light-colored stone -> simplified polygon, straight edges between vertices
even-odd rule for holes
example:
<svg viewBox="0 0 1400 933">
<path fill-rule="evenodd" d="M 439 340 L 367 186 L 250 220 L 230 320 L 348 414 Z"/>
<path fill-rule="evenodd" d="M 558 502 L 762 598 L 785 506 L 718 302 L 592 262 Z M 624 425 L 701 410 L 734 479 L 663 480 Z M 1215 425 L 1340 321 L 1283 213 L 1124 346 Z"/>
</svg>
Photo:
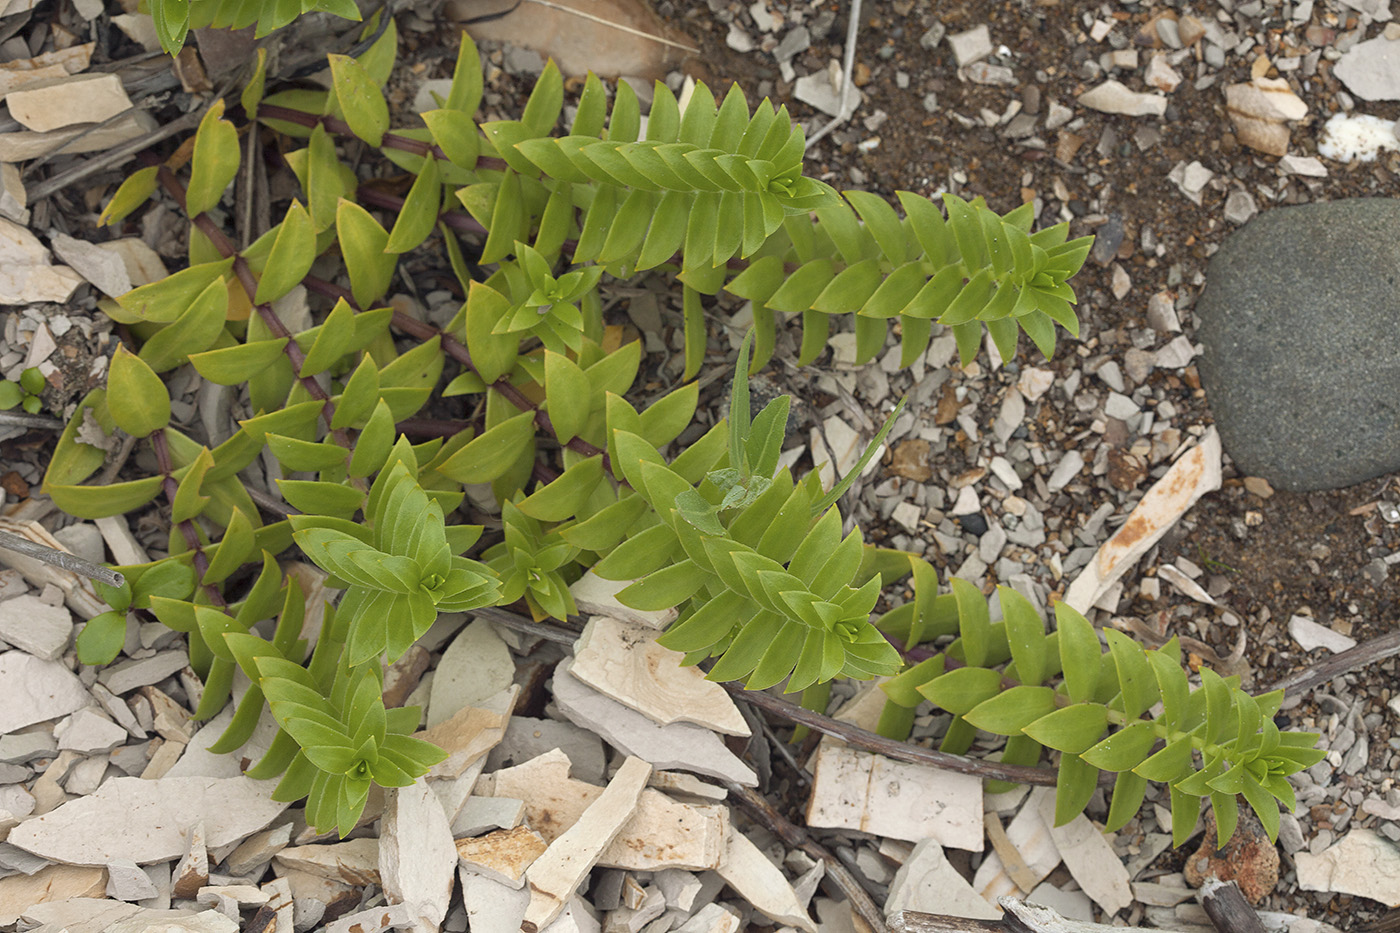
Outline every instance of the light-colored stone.
<svg viewBox="0 0 1400 933">
<path fill-rule="evenodd" d="M 726 691 L 717 683 L 705 679 L 704 671 L 695 666 L 683 667 L 684 654 L 658 645 L 654 629 L 602 616 L 590 618 L 576 645 L 569 671 L 580 682 L 663 725 L 678 722 L 688 722 L 731 735 L 748 736 L 751 731 Z"/>
<path fill-rule="evenodd" d="M 696 776 L 687 772 L 654 770 L 649 781 L 649 785 L 674 797 L 691 799 L 700 803 L 706 803 L 725 800 L 729 794 L 726 788 L 702 780 Z"/>
<path fill-rule="evenodd" d="M 68 608 L 43 603 L 37 596 L 26 594 L 0 602 L 0 640 L 43 660 L 54 661 L 61 657 L 72 636 L 73 620 Z"/>
<path fill-rule="evenodd" d="M 525 871 L 548 847 L 542 836 L 525 826 L 519 826 L 512 829 L 498 830 L 479 837 L 459 839 L 455 843 L 461 868 L 492 878 L 514 887 L 523 887 Z"/>
<path fill-rule="evenodd" d="M 620 703 L 583 685 L 569 673 L 569 659 L 556 666 L 553 682 L 553 692 L 559 708 L 571 721 L 600 735 L 612 745 L 627 754 L 642 758 L 658 768 L 687 770 L 750 786 L 757 786 L 757 777 L 751 769 L 729 751 L 715 734 L 709 730 L 689 723 L 680 722 L 662 726 Z"/>
<path fill-rule="evenodd" d="M 27 193 L 18 167 L 9 163 L 0 163 L 0 216 L 8 219 L 22 226 L 27 226 L 30 215 L 27 209 Z"/>
<path fill-rule="evenodd" d="M 1289 633 L 1305 651 L 1310 651 L 1320 647 L 1334 653 L 1344 651 L 1354 647 L 1357 643 L 1354 639 L 1328 628 L 1305 616 L 1293 615 L 1288 622 Z"/>
<path fill-rule="evenodd" d="M 24 70 L 14 70 L 0 68 L 0 100 L 12 91 L 20 89 L 28 85 L 54 78 L 66 77 L 69 73 L 61 64 L 51 64 L 45 66 Z"/>
<path fill-rule="evenodd" d="M 584 615 L 601 615 L 659 630 L 663 629 L 678 617 L 678 610 L 674 608 L 648 611 L 638 610 L 625 606 L 615 596 L 636 581 L 620 581 L 604 580 L 589 569 L 580 579 L 570 586 L 570 592 L 580 613 Z"/>
<path fill-rule="evenodd" d="M 240 924 L 214 908 L 197 913 L 181 910 L 158 910 L 144 911 L 128 919 L 112 925 L 105 933 L 238 933 Z"/>
<path fill-rule="evenodd" d="M 862 92 L 853 86 L 849 89 L 844 110 L 842 108 L 842 97 L 839 76 L 834 81 L 832 70 L 822 70 L 799 77 L 794 83 L 793 96 L 803 102 L 832 117 L 842 114 L 848 119 L 862 103 Z M 839 65 L 835 70 L 839 73 Z"/>
<path fill-rule="evenodd" d="M 496 880 L 461 869 L 459 873 L 469 930 L 506 933 L 520 930 L 532 895 L 527 887 L 516 889 Z"/>
<path fill-rule="evenodd" d="M 555 748 L 563 750 L 573 764 L 572 774 L 580 780 L 600 785 L 605 782 L 606 762 L 603 742 L 598 736 L 569 722 L 516 715 L 511 717 L 503 737 L 487 756 L 486 770 L 493 771 L 523 763 Z"/>
<path fill-rule="evenodd" d="M 380 883 L 380 846 L 378 838 L 362 838 L 332 844 L 299 846 L 283 849 L 273 857 L 278 865 L 356 886 Z"/>
<path fill-rule="evenodd" d="M 204 822 L 208 845 L 216 847 L 232 843 L 264 827 L 279 815 L 287 804 L 270 800 L 275 781 L 254 781 L 244 777 L 223 779 L 195 778 L 163 778 L 158 780 L 118 777 L 106 781 L 95 794 L 70 801 L 49 813 L 30 819 L 10 832 L 9 843 L 49 859 L 76 865 L 104 865 L 117 858 L 128 858 L 139 864 L 176 860 L 186 854 L 186 831 L 197 822 Z"/>
<path fill-rule="evenodd" d="M 260 874 L 263 867 L 288 846 L 293 828 L 293 824 L 289 822 L 252 834 L 223 859 L 223 865 L 227 872 L 236 876 L 247 876 Z"/>
<path fill-rule="evenodd" d="M 1066 919 L 1090 923 L 1095 922 L 1093 901 L 1081 891 L 1072 891 L 1058 888 L 1046 882 L 1039 885 L 1025 898 L 1025 903 L 1050 908 Z"/>
<path fill-rule="evenodd" d="M 118 859 L 109 863 L 106 867 L 108 875 L 106 890 L 108 896 L 118 900 L 130 902 L 151 898 L 158 895 L 157 889 L 145 872 L 130 859 Z"/>
<path fill-rule="evenodd" d="M 1155 93 L 1134 92 L 1120 82 L 1111 79 L 1078 96 L 1078 103 L 1095 111 L 1132 116 L 1162 116 L 1165 112 L 1167 100 L 1164 95 Z"/>
<path fill-rule="evenodd" d="M 1180 457 L 1162 478 L 1149 489 L 1117 532 L 1103 544 L 1067 590 L 1065 602 L 1081 613 L 1087 612 L 1103 595 L 1202 495 L 1221 487 L 1221 444 L 1215 428 L 1211 427 L 1205 432 L 1197 446 Z"/>
<path fill-rule="evenodd" d="M 1041 801 L 1047 797 L 1053 801 L 1054 789 L 1037 787 L 1031 791 L 1025 803 L 1005 829 L 1007 838 L 1023 864 L 1025 873 L 1022 878 L 1033 886 L 1039 883 L 1059 865 L 1061 857 L 1050 832 L 1050 828 L 1041 817 Z M 997 851 L 987 853 L 973 878 L 973 888 L 990 904 L 995 905 L 999 896 L 1029 893 L 1019 889 Z"/>
<path fill-rule="evenodd" d="M 1333 72 L 1351 91 L 1364 100 L 1391 100 L 1400 99 L 1400 40 L 1378 36 L 1355 45 L 1336 62 Z"/>
<path fill-rule="evenodd" d="M 812 933 L 816 933 L 816 929 L 793 889 L 782 873 L 745 834 L 731 826 L 728 836 L 724 859 L 717 870 L 718 875 L 732 888 L 758 911 L 778 924 L 791 926 Z"/>
<path fill-rule="evenodd" d="M 172 896 L 183 899 L 192 899 L 197 896 L 199 890 L 209 884 L 209 859 L 204 834 L 203 822 L 194 824 L 189 831 L 186 850 L 172 872 Z"/>
<path fill-rule="evenodd" d="M 1283 156 L 1287 154 L 1290 134 L 1287 122 L 1303 119 L 1307 114 L 1307 104 L 1293 93 L 1286 80 L 1257 77 L 1251 81 L 1228 86 L 1224 89 L 1228 116 L 1235 128 L 1238 140 L 1241 144 L 1270 155 Z"/>
<path fill-rule="evenodd" d="M 512 684 L 499 693 L 483 701 L 483 705 L 465 707 L 458 710 L 450 717 L 433 728 L 416 733 L 415 737 L 433 743 L 447 753 L 448 757 L 429 770 L 428 777 L 436 779 L 460 776 L 475 762 L 482 761 L 501 739 L 519 694 L 519 686 Z"/>
<path fill-rule="evenodd" d="M 39 132 L 24 130 L 0 133 L 0 162 L 20 162 L 42 157 L 61 150 L 65 154 L 78 154 L 105 150 L 129 141 L 148 136 L 157 126 L 155 119 L 148 112 L 132 110 L 122 114 L 112 123 L 97 128 L 78 126 L 46 132 Z M 77 284 L 81 284 L 82 279 L 65 267 L 57 267 L 71 274 Z"/>
<path fill-rule="evenodd" d="M 1168 94 L 1172 93 L 1180 83 L 1183 77 L 1168 63 L 1166 54 L 1152 54 L 1144 74 L 1144 82 Z"/>
<path fill-rule="evenodd" d="M 1158 577 L 1166 581 L 1184 595 L 1196 601 L 1206 605 L 1216 605 L 1216 601 L 1197 583 L 1174 565 L 1170 564 L 1164 564 L 1158 567 L 1157 573 Z"/>
<path fill-rule="evenodd" d="M 599 865 L 636 871 L 653 871 L 666 868 L 716 868 L 723 855 L 728 829 L 727 807 L 683 804 L 650 787 L 641 793 L 634 816 L 622 826 L 617 838 L 600 854 Z M 550 843 L 572 827 L 603 792 L 603 788 L 569 777 L 569 760 L 558 749 L 517 767 L 496 772 L 493 783 L 493 793 L 525 801 L 525 823 Z"/>
<path fill-rule="evenodd" d="M 958 67 L 964 67 L 992 55 L 993 47 L 988 26 L 984 24 L 964 32 L 948 35 L 946 41 L 952 52 Z"/>
<path fill-rule="evenodd" d="M 426 780 L 420 777 L 413 785 L 393 789 L 389 792 L 379 840 L 379 869 L 384 893 L 391 903 L 404 903 L 409 909 L 411 922 L 408 928 L 418 933 L 436 933 L 446 915 L 451 899 L 457 856 L 448 818 Z"/>
<path fill-rule="evenodd" d="M 408 907 L 403 904 L 392 904 L 355 912 L 342 916 L 325 927 L 325 933 L 382 933 L 386 930 L 408 928 L 412 923 Z"/>
<path fill-rule="evenodd" d="M 64 716 L 91 704 L 92 700 L 77 677 L 62 663 L 37 658 L 19 650 L 0 653 L 0 683 L 4 684 L 5 700 L 0 706 L 0 735 L 13 732 L 28 725 Z"/>
<path fill-rule="evenodd" d="M 97 598 L 91 582 L 71 572 L 6 549 L 0 549 L 0 565 L 17 570 L 30 585 L 41 591 L 50 584 L 57 587 L 64 593 L 64 601 L 80 619 L 90 619 L 109 609 L 106 604 Z M 35 543 L 61 550 L 67 550 L 39 522 L 31 520 L 16 521 L 0 518 L 0 529 L 26 538 Z M 1 141 L 13 134 L 0 134 Z M 0 271 L 5 267 L 0 261 Z M 6 222 L 0 222 L 2 229 Z M 0 727 L 0 733 L 7 731 Z"/>
<path fill-rule="evenodd" d="M 0 304 L 26 304 L 45 301 L 59 303 L 66 302 L 74 290 L 83 280 L 72 270 L 65 266 L 52 265 L 48 250 L 25 228 L 7 219 L 0 218 Z M 13 134 L 0 134 L 0 148 L 7 136 Z"/>
<path fill-rule="evenodd" d="M 1353 829 L 1339 841 L 1318 854 L 1302 851 L 1295 854 L 1299 887 L 1305 890 L 1355 895 L 1378 901 L 1391 908 L 1400 907 L 1400 846 L 1369 829 Z"/>
<path fill-rule="evenodd" d="M 737 933 L 743 921 L 733 910 L 721 904 L 711 903 L 705 905 L 681 925 L 675 929 L 675 933 Z"/>
<path fill-rule="evenodd" d="M 293 899 L 295 924 L 298 929 L 309 929 L 317 924 L 327 911 L 342 914 L 357 907 L 361 902 L 361 889 L 319 876 L 294 870 L 286 869 L 283 878 L 288 884 Z"/>
<path fill-rule="evenodd" d="M 98 681 L 114 694 L 121 696 L 139 687 L 156 683 L 182 670 L 188 663 L 188 655 L 183 649 L 177 649 L 157 653 L 149 658 L 125 660 L 109 666 L 98 675 Z"/>
<path fill-rule="evenodd" d="M 524 801 L 506 797 L 470 796 L 452 822 L 452 835 L 460 842 L 462 837 L 471 837 L 499 829 L 512 829 L 519 826 L 524 816 Z"/>
<path fill-rule="evenodd" d="M 107 874 L 104 868 L 59 864 L 43 868 L 31 875 L 19 874 L 0 879 L 0 926 L 8 926 L 16 923 L 20 917 L 36 905 L 63 901 L 73 898 L 100 898 L 104 896 Z"/>
<path fill-rule="evenodd" d="M 28 130 L 45 132 L 85 123 L 99 123 L 130 109 L 132 104 L 123 87 L 120 77 L 114 73 L 95 73 L 44 79 L 9 92 L 6 99 L 11 115 Z"/>
<path fill-rule="evenodd" d="M 549 925 L 562 911 L 567 901 L 634 812 L 652 767 L 640 758 L 629 756 L 607 787 L 588 807 L 575 824 L 555 839 L 531 866 L 527 876 L 531 898 L 520 928 L 527 933 L 536 933 Z"/>
<path fill-rule="evenodd" d="M 430 693 L 427 724 L 431 728 L 445 722 L 463 708 L 481 706 L 484 701 L 509 687 L 514 676 L 515 666 L 508 647 L 487 621 L 479 619 L 471 623 L 459 633 L 443 654 L 434 675 Z"/>
<path fill-rule="evenodd" d="M 817 749 L 806 816 L 808 826 L 852 829 L 880 836 L 916 842 L 929 837 L 944 846 L 976 851 L 983 850 L 982 785 L 976 777 L 898 761 L 838 744 L 830 744 Z"/>
<path fill-rule="evenodd" d="M 99 754 L 107 752 L 126 743 L 127 731 L 97 711 L 93 706 L 78 711 L 54 728 L 59 750 L 72 750 L 87 754 Z"/>
<path fill-rule="evenodd" d="M 1002 912 L 984 900 L 947 860 L 941 847 L 932 840 L 925 840 L 917 844 L 909 857 L 896 873 L 884 908 L 887 919 L 902 910 L 933 912 L 974 919 L 998 920 Z"/>
<path fill-rule="evenodd" d="M 73 897 L 65 900 L 33 905 L 21 915 L 24 922 L 35 924 L 46 933 L 105 933 L 109 927 L 142 912 L 143 908 L 138 905 L 94 897 Z"/>
<path fill-rule="evenodd" d="M 1082 890 L 1110 916 L 1133 902 L 1128 873 L 1123 863 L 1104 834 L 1081 813 L 1064 826 L 1054 826 L 1054 799 L 1047 795 L 1038 800 L 1041 817 L 1047 826 L 1065 865 Z"/>
<path fill-rule="evenodd" d="M 122 261 L 128 280 L 133 288 L 165 278 L 169 274 L 160 255 L 143 241 L 135 237 L 128 237 L 97 244 L 99 249 L 116 254 Z M 114 558 L 120 565 L 144 563 L 146 559 L 130 560 L 123 559 L 113 547 Z M 100 529 L 103 519 L 97 519 Z M 121 517 L 105 520 L 110 522 Z M 124 519 L 120 524 L 125 527 Z"/>
<path fill-rule="evenodd" d="M 50 239 L 55 254 L 101 292 L 110 297 L 121 295 L 133 288 L 121 256 L 92 243 L 55 232 Z"/>
</svg>

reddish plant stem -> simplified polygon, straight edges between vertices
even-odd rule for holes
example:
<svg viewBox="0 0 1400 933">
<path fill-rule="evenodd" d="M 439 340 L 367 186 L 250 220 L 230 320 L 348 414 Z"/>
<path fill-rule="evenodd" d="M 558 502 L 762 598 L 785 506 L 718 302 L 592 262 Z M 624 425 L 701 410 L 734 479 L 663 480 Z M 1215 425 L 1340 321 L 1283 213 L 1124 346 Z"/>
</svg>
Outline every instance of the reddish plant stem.
<svg viewBox="0 0 1400 933">
<path fill-rule="evenodd" d="M 162 480 L 162 490 L 173 509 L 178 491 L 178 484 L 173 476 L 173 463 L 164 430 L 158 430 L 149 436 Z M 209 569 L 210 563 L 198 536 L 197 530 L 192 520 L 186 519 L 176 523 L 192 552 L 192 560 L 198 579 L 202 581 Z M 217 585 L 202 583 L 203 588 L 214 606 L 225 608 L 227 603 Z"/>
<path fill-rule="evenodd" d="M 224 258 L 233 258 L 233 269 L 250 301 L 254 299 L 258 284 L 248 264 L 225 234 L 206 213 L 201 212 L 191 217 L 191 221 L 210 241 Z M 269 302 L 254 305 L 261 319 L 275 337 L 285 338 L 284 351 L 295 373 L 300 373 L 305 361 L 305 354 Z M 348 458 L 352 443 L 345 428 L 331 428 L 335 407 L 328 394 L 312 376 L 299 377 L 298 380 L 312 398 L 322 401 L 322 417 L 338 445 L 346 449 Z M 184 186 L 168 167 L 162 166 L 157 173 L 162 186 L 184 212 L 188 214 Z M 357 480 L 356 484 L 362 487 L 363 483 Z"/>
<path fill-rule="evenodd" d="M 357 188 L 356 195 L 361 203 L 396 212 L 401 211 L 406 200 L 368 186 L 362 185 Z M 453 229 L 463 232 L 486 236 L 490 231 L 468 214 L 458 211 L 442 211 L 438 219 Z"/>
</svg>

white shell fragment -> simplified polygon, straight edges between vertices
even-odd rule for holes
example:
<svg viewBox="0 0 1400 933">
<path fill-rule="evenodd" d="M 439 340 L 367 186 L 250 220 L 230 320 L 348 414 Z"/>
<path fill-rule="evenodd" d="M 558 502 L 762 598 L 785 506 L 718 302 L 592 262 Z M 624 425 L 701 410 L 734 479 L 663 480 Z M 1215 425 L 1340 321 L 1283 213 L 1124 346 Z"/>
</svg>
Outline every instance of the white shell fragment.
<svg viewBox="0 0 1400 933">
<path fill-rule="evenodd" d="M 1086 613 L 1121 576 L 1203 495 L 1221 487 L 1221 443 L 1213 425 L 1205 433 L 1196 447 L 1180 457 L 1164 476 L 1151 487 L 1115 534 L 1103 544 L 1068 589 L 1064 602 L 1079 612 Z"/>
<path fill-rule="evenodd" d="M 572 676 L 586 685 L 661 724 L 687 721 L 728 735 L 749 736 L 749 728 L 726 691 L 717 683 L 706 680 L 701 668 L 680 666 L 685 654 L 659 646 L 653 629 L 602 616 L 592 617 L 575 645 L 575 654 L 569 669 Z"/>
</svg>

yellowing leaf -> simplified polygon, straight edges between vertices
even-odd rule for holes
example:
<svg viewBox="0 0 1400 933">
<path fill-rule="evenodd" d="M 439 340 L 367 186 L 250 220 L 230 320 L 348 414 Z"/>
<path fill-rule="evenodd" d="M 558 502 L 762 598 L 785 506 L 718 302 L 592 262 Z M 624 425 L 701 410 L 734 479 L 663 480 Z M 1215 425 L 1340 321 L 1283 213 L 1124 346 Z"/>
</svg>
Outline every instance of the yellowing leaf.
<svg viewBox="0 0 1400 933">
<path fill-rule="evenodd" d="M 256 304 L 270 303 L 291 291 L 306 276 L 316 256 L 316 238 L 311 219 L 305 208 L 294 200 L 278 230 L 254 298 Z"/>
<path fill-rule="evenodd" d="M 119 344 L 110 366 L 108 382 L 108 400 L 115 425 L 135 437 L 145 437 L 166 426 L 171 418 L 170 398 L 165 386 L 158 375 L 141 359 L 128 351 Z"/>
<path fill-rule="evenodd" d="M 237 174 L 240 159 L 237 131 L 231 123 L 222 119 L 225 103 L 219 98 L 209 109 L 201 120 L 195 139 L 191 167 L 191 175 L 186 191 L 186 209 L 189 216 L 194 217 L 216 206 L 225 189 Z"/>
<path fill-rule="evenodd" d="M 329 60 L 332 76 L 334 93 L 347 122 L 354 134 L 377 148 L 389 126 L 389 111 L 381 89 L 367 70 L 356 60 L 344 55 L 329 55 Z"/>
</svg>

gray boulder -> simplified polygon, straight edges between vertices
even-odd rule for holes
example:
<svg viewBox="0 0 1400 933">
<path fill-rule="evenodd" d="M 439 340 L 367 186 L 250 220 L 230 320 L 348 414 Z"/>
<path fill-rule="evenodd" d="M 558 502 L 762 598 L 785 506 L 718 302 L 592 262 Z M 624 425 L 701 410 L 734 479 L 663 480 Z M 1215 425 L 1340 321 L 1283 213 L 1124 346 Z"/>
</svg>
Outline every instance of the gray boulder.
<svg viewBox="0 0 1400 933">
<path fill-rule="evenodd" d="M 1280 490 L 1309 491 L 1349 486 L 1400 469 L 1400 200 L 1374 197 L 1286 207 L 1265 212 L 1228 237 L 1210 261 L 1206 287 L 1197 305 L 1203 354 L 1201 380 L 1225 448 L 1244 474 L 1262 476 Z"/>
</svg>

